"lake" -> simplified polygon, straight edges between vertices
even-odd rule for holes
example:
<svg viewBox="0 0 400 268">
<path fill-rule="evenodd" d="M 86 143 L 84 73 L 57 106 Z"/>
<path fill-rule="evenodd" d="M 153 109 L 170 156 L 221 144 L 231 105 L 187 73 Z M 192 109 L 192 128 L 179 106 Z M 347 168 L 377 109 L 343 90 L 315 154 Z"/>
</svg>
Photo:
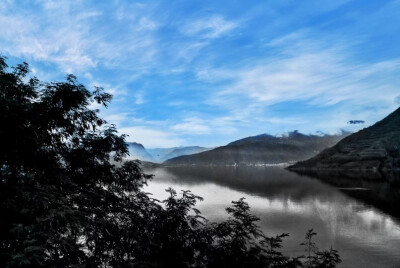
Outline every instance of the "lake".
<svg viewBox="0 0 400 268">
<path fill-rule="evenodd" d="M 145 189 L 158 199 L 165 199 L 168 195 L 164 190 L 171 187 L 177 190 L 189 190 L 205 199 L 196 206 L 209 220 L 218 221 L 227 217 L 225 210 L 232 202 L 244 196 L 251 207 L 251 212 L 260 218 L 259 225 L 266 235 L 272 236 L 283 233 L 291 234 L 284 242 L 284 252 L 289 255 L 300 255 L 304 253 L 303 248 L 299 245 L 304 239 L 304 235 L 308 229 L 313 228 L 318 234 L 315 240 L 320 249 L 327 249 L 331 246 L 338 250 L 343 261 L 338 267 L 400 267 L 400 188 L 390 183 L 378 181 L 371 179 L 347 179 L 343 176 L 315 178 L 290 172 L 280 167 L 163 167 L 144 170 L 155 176 Z"/>
</svg>

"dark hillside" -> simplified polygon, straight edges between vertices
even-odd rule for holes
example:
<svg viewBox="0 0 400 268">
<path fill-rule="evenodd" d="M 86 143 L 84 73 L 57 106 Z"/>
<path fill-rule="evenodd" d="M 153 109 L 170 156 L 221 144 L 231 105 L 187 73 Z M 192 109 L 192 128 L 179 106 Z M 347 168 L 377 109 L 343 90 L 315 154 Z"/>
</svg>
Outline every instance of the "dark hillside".
<svg viewBox="0 0 400 268">
<path fill-rule="evenodd" d="M 375 170 L 384 171 L 400 168 L 399 150 L 400 146 L 400 107 L 384 119 L 371 126 L 349 136 L 345 138 L 336 145 L 330 148 L 325 150 L 316 156 L 306 161 L 300 162 L 290 167 L 290 169 L 298 169 L 347 170 Z"/>
<path fill-rule="evenodd" d="M 219 147 L 212 150 L 187 156 L 183 156 L 167 160 L 163 163 L 170 165 L 248 165 L 285 163 L 293 161 L 297 161 L 306 159 L 316 154 L 326 148 L 333 145 L 347 135 L 345 132 L 340 135 L 326 135 L 322 136 L 312 135 L 307 135 L 294 131 L 283 137 L 277 137 L 266 134 L 250 137 L 235 141 L 225 146 Z"/>
</svg>

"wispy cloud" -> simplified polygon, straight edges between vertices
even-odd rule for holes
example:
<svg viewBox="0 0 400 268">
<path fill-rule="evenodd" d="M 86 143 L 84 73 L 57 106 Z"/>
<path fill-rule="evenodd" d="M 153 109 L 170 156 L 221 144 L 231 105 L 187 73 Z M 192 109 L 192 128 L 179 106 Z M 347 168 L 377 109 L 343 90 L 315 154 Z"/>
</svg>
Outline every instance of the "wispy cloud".
<svg viewBox="0 0 400 268">
<path fill-rule="evenodd" d="M 131 27 L 127 24 L 116 32 L 112 32 L 112 29 L 107 29 L 107 24 L 98 24 L 103 20 L 110 21 L 109 12 L 104 11 L 80 1 L 73 2 L 65 1 L 39 1 L 30 8 L 36 9 L 36 13 L 24 11 L 17 14 L 11 13 L 12 7 L 5 7 L 0 10 L 0 34 L 3 45 L 2 50 L 11 55 L 24 58 L 53 63 L 64 72 L 79 72 L 97 68 L 98 64 L 112 66 L 118 63 L 133 68 L 143 68 L 143 64 L 151 62 L 156 52 L 152 32 L 157 28 L 157 24 L 147 17 L 139 16 L 140 10 L 131 10 L 131 17 L 135 17 L 135 27 Z M 135 65 L 127 65 L 127 60 L 135 57 Z M 111 10 L 117 7 L 110 5 Z M 112 37 L 117 34 L 117 38 Z"/>
<path fill-rule="evenodd" d="M 0 14 L 0 22 L 2 26 L 0 30 L 0 41 L 2 38 L 4 45 L 2 49 L 10 55 L 55 63 L 59 66 L 66 72 L 70 72 L 96 66 L 97 62 L 88 52 L 89 42 L 89 38 L 84 38 L 88 31 L 85 21 L 91 18 L 99 15 L 99 13 L 91 11 L 87 11 L 83 12 L 78 15 L 68 15 L 67 3 L 59 4 L 63 7 L 56 11 L 47 7 L 54 2 L 46 1 L 42 14 L 15 14 L 7 12 L 7 8 L 3 9 Z"/>
<path fill-rule="evenodd" d="M 227 34 L 233 30 L 238 27 L 238 24 L 232 21 L 227 20 L 219 15 L 215 15 L 210 17 L 204 17 L 193 21 L 187 22 L 181 28 L 182 33 L 189 36 L 194 36 L 198 38 L 209 38 L 211 39 L 218 38 L 226 34 Z"/>
<path fill-rule="evenodd" d="M 274 124 L 286 125 L 299 124 L 305 124 L 310 123 L 310 121 L 303 118 L 297 117 L 269 117 L 265 119 L 265 122 L 268 122 Z"/>
<path fill-rule="evenodd" d="M 211 130 L 206 124 L 205 120 L 203 120 L 197 117 L 189 117 L 191 118 L 186 118 L 185 117 L 184 122 L 176 124 L 172 126 L 172 130 L 179 132 L 182 132 L 186 134 L 193 134 L 197 135 L 202 134 L 210 134 Z"/>
<path fill-rule="evenodd" d="M 145 103 L 145 101 L 143 93 L 137 93 L 133 96 L 135 97 L 134 103 L 137 105 L 140 105 L 144 103 Z"/>
<path fill-rule="evenodd" d="M 400 105 L 400 95 L 395 98 L 395 102 Z"/>
<path fill-rule="evenodd" d="M 121 125 L 128 120 L 129 113 L 118 113 L 116 114 L 108 114 L 104 116 L 104 118 L 108 123 L 116 125 Z"/>
<path fill-rule="evenodd" d="M 209 117 L 208 119 L 201 118 L 197 116 L 189 116 L 191 117 L 186 117 L 180 122 L 172 126 L 171 128 L 174 132 L 186 135 L 194 135 L 198 136 L 202 135 L 219 134 L 231 134 L 237 131 L 237 130 L 234 126 L 236 122 L 237 124 L 238 118 L 233 117 L 229 116 Z"/>
<path fill-rule="evenodd" d="M 186 143 L 184 139 L 179 137 L 174 134 L 161 130 L 156 129 L 143 126 L 136 126 L 134 127 L 120 128 L 119 131 L 122 134 L 126 134 L 130 136 L 126 139 L 129 141 L 133 141 L 138 142 L 144 145 L 145 147 L 150 148 L 163 147 L 161 148 L 170 147 L 174 147 L 182 145 Z"/>
<path fill-rule="evenodd" d="M 394 80 L 388 79 L 400 70 L 400 58 L 375 62 L 362 63 L 353 59 L 352 47 L 340 42 L 323 42 L 314 40 L 303 34 L 295 33 L 270 42 L 268 46 L 276 52 L 275 56 L 259 60 L 255 63 L 238 68 L 211 68 L 200 70 L 197 74 L 198 79 L 213 84 L 222 83 L 224 84 L 219 91 L 210 98 L 210 103 L 217 105 L 225 105 L 229 108 L 243 110 L 246 102 L 254 106 L 265 106 L 294 101 L 301 101 L 316 106 L 331 106 L 343 102 L 358 106 L 365 105 L 378 105 L 393 106 L 393 99 L 398 95 L 399 83 Z"/>
<path fill-rule="evenodd" d="M 227 0 L 194 2 L 186 1 L 132 1 L 56 0 L 20 1 L 0 0 L 0 54 L 8 55 L 12 63 L 24 60 L 31 63 L 33 74 L 46 81 L 62 79 L 66 73 L 73 72 L 87 87 L 100 86 L 115 96 L 107 111 L 101 110 L 102 116 L 131 134 L 129 140 L 142 142 L 147 146 L 171 146 L 188 143 L 215 144 L 211 139 L 224 143 L 236 138 L 265 132 L 276 133 L 297 129 L 312 132 L 319 130 L 327 132 L 346 127 L 346 121 L 357 119 L 365 120 L 367 125 L 381 118 L 400 104 L 399 89 L 400 54 L 398 29 L 400 22 L 400 4 L 398 0 L 384 1 L 340 0 L 323 3 L 317 0 L 304 0 L 301 4 L 281 1 L 231 3 Z"/>
</svg>

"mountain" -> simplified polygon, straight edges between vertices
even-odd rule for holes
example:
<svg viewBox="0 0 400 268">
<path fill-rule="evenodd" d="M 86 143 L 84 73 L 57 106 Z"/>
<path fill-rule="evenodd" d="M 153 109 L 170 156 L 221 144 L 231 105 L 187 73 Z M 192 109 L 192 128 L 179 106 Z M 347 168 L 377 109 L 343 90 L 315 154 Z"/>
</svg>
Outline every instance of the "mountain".
<svg viewBox="0 0 400 268">
<path fill-rule="evenodd" d="M 216 148 L 212 150 L 187 156 L 182 156 L 170 159 L 164 162 L 164 164 L 171 165 L 242 165 L 272 164 L 285 163 L 295 161 L 304 160 L 316 154 L 326 148 L 333 145 L 347 135 L 347 133 L 343 133 L 339 135 L 322 135 L 324 136 L 300 134 L 297 130 L 280 137 L 265 134 L 249 137 L 229 143 L 228 145 Z"/>
<path fill-rule="evenodd" d="M 152 155 L 156 162 L 162 162 L 171 158 L 172 158 L 184 155 L 189 155 L 202 152 L 209 150 L 211 149 L 209 148 L 197 146 L 186 146 L 188 147 L 183 147 L 163 148 L 159 148 L 147 149 L 148 152 Z"/>
<path fill-rule="evenodd" d="M 134 142 L 128 142 L 128 145 L 129 155 L 128 159 L 136 159 L 144 161 L 155 162 L 155 159 L 149 153 L 142 144 Z"/>
<path fill-rule="evenodd" d="M 382 120 L 373 125 L 347 137 L 331 148 L 325 150 L 316 156 L 308 160 L 298 163 L 288 168 L 295 170 L 371 170 L 384 171 L 396 169 L 400 169 L 400 150 L 400 108 L 399 108 Z"/>
<path fill-rule="evenodd" d="M 178 147 L 175 147 L 171 148 L 150 148 L 146 150 L 152 155 L 156 162 L 160 163 L 166 160 L 166 158 L 164 158 L 164 156 L 170 153 Z"/>
<path fill-rule="evenodd" d="M 194 154 L 199 153 L 210 150 L 210 148 L 201 147 L 197 146 L 191 146 L 187 147 L 180 147 L 176 148 L 172 151 L 164 156 L 165 161 L 166 160 L 177 157 L 185 155 L 190 155 Z"/>
</svg>

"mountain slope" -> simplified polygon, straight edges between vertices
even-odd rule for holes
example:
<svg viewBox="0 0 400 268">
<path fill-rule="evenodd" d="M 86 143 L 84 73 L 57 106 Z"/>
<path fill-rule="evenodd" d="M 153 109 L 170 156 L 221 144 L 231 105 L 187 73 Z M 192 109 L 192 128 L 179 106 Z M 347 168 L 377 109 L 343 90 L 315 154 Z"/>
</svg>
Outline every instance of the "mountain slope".
<svg viewBox="0 0 400 268">
<path fill-rule="evenodd" d="M 155 160 L 147 151 L 143 145 L 139 143 L 133 142 L 128 142 L 128 145 L 129 155 L 128 159 L 138 159 L 138 160 L 154 162 Z"/>
<path fill-rule="evenodd" d="M 157 162 L 162 162 L 168 159 L 184 155 L 188 155 L 198 153 L 209 150 L 211 149 L 209 148 L 197 146 L 187 146 L 185 147 L 161 148 L 148 149 L 147 151 L 150 153 Z"/>
<path fill-rule="evenodd" d="M 201 147 L 197 146 L 191 146 L 187 147 L 179 147 L 175 149 L 171 152 L 165 155 L 164 158 L 166 160 L 177 157 L 185 155 L 190 155 L 194 154 L 199 153 L 210 150 L 210 148 Z"/>
<path fill-rule="evenodd" d="M 170 153 L 177 148 L 175 147 L 171 147 L 173 148 L 150 148 L 146 150 L 152 155 L 156 162 L 160 163 L 164 161 L 165 160 L 164 156 Z"/>
<path fill-rule="evenodd" d="M 196 154 L 186 156 L 182 156 L 170 159 L 164 162 L 166 165 L 242 165 L 271 164 L 284 163 L 292 161 L 304 160 L 316 154 L 326 148 L 333 145 L 347 134 L 318 136 L 314 135 L 305 135 L 295 131 L 283 137 L 277 137 L 266 134 L 245 138 L 228 144 L 228 145 L 216 148 L 212 150 Z"/>
<path fill-rule="evenodd" d="M 288 168 L 291 169 L 301 169 L 305 170 L 309 169 L 332 170 L 369 170 L 367 169 L 383 171 L 400 168 L 399 152 L 400 144 L 400 108 L 388 116 L 370 127 L 364 129 L 347 137 L 331 148 L 325 150 L 318 155 L 306 161 L 300 162 Z"/>
</svg>

